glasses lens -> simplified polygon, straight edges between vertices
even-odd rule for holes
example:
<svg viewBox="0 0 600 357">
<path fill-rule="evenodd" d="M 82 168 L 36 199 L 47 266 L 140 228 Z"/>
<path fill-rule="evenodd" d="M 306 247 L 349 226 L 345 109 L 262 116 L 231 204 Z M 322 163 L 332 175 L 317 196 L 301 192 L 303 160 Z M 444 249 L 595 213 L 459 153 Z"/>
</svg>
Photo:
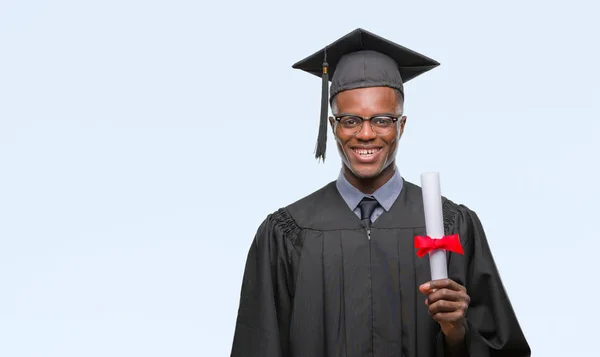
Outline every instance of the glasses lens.
<svg viewBox="0 0 600 357">
<path fill-rule="evenodd" d="M 384 135 L 388 134 L 393 130 L 394 124 L 394 118 L 386 116 L 377 116 L 379 117 L 374 117 L 369 120 L 372 129 L 376 134 L 380 135 Z M 339 123 L 343 132 L 348 135 L 353 135 L 357 133 L 361 130 L 364 121 L 362 118 L 355 116 L 345 116 L 340 118 L 339 119 Z"/>
<path fill-rule="evenodd" d="M 394 124 L 394 119 L 391 117 L 383 116 L 379 116 L 381 117 L 375 117 L 370 120 L 372 129 L 378 134 L 387 134 L 391 132 L 393 128 Z"/>
<path fill-rule="evenodd" d="M 362 122 L 363 122 L 362 118 L 357 117 L 353 116 L 345 116 L 339 119 L 339 121 L 342 131 L 347 134 L 354 134 L 358 132 L 362 126 Z"/>
</svg>

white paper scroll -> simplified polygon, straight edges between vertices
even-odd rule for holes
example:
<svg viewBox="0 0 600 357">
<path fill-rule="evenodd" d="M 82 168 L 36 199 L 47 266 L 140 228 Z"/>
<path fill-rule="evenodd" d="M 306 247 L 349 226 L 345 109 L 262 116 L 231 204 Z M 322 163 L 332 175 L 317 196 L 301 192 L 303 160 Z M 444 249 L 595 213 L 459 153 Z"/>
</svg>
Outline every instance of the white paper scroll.
<svg viewBox="0 0 600 357">
<path fill-rule="evenodd" d="M 426 232 L 428 236 L 434 239 L 439 239 L 444 236 L 444 232 L 441 191 L 439 173 L 435 172 L 423 173 L 421 176 L 421 181 L 426 227 Z M 446 250 L 437 250 L 429 253 L 431 276 L 432 280 L 444 279 L 447 278 Z"/>
</svg>

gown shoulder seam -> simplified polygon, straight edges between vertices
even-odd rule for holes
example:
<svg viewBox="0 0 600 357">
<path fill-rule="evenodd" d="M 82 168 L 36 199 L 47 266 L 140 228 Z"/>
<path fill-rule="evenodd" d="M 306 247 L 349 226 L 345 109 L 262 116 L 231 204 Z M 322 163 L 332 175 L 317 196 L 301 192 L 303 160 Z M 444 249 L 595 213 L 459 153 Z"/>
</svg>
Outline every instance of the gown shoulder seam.
<svg viewBox="0 0 600 357">
<path fill-rule="evenodd" d="M 291 247 L 295 246 L 297 242 L 298 237 L 300 233 L 301 229 L 286 208 L 281 208 L 272 214 L 270 218 L 277 230 L 280 230 L 286 244 L 287 259 L 290 264 L 292 260 L 292 254 L 293 250 Z"/>
<path fill-rule="evenodd" d="M 284 208 L 280 208 L 275 212 L 271 215 L 271 219 L 276 227 L 280 229 L 284 237 L 294 243 L 299 234 L 301 229 L 293 218 L 288 211 Z"/>
<path fill-rule="evenodd" d="M 457 209 L 456 204 L 450 200 L 444 197 L 442 205 L 443 217 L 444 228 L 446 232 L 449 232 L 451 228 L 455 225 L 456 219 L 459 213 Z"/>
</svg>

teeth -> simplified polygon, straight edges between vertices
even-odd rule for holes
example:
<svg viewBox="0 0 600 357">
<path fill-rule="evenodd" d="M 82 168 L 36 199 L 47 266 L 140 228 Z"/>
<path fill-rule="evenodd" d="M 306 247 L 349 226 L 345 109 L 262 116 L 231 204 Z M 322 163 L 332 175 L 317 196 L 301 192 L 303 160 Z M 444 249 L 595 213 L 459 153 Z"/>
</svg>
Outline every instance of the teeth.
<svg viewBox="0 0 600 357">
<path fill-rule="evenodd" d="M 360 155 L 372 155 L 378 151 L 378 149 L 355 149 L 355 153 L 356 152 Z"/>
</svg>

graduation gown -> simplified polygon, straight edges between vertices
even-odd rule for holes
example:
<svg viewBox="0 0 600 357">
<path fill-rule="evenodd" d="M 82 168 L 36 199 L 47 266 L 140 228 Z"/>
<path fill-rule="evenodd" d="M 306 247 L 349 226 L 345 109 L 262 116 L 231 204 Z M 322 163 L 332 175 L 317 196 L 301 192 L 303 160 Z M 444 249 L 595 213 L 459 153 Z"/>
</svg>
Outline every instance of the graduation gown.
<svg viewBox="0 0 600 357">
<path fill-rule="evenodd" d="M 249 250 L 242 283 L 238 314 L 231 353 L 232 357 L 439 357 L 444 356 L 443 337 L 439 325 L 428 313 L 424 295 L 419 292 L 418 286 L 430 280 L 429 257 L 418 258 L 413 244 L 415 235 L 426 235 L 421 188 L 405 181 L 401 194 L 388 212 L 384 212 L 372 225 L 370 240 L 363 224 L 347 205 L 332 182 L 310 195 L 268 216 L 260 226 Z M 530 356 L 530 350 L 501 281 L 481 224 L 476 213 L 443 197 L 444 226 L 447 234 L 458 234 L 466 254 L 448 253 L 448 277 L 466 287 L 471 300 L 467 314 L 466 356 L 478 357 L 497 356 Z"/>
</svg>

